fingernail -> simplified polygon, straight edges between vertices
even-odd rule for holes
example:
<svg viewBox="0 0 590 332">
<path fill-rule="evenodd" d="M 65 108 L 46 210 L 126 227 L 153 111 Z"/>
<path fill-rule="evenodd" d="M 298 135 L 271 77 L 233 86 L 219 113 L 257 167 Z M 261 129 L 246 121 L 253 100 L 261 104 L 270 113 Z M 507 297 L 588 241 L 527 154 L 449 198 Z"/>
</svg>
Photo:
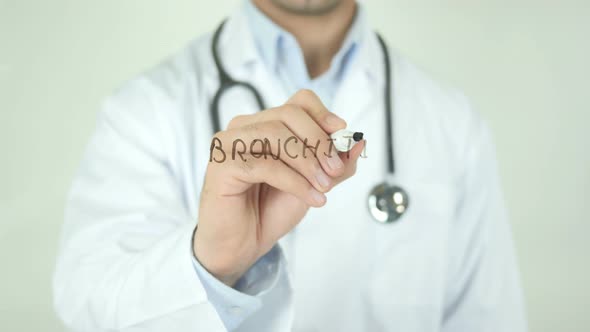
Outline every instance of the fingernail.
<svg viewBox="0 0 590 332">
<path fill-rule="evenodd" d="M 331 182 L 329 177 L 321 170 L 320 170 L 316 172 L 315 178 L 319 185 L 324 188 L 328 188 L 330 186 Z"/>
<path fill-rule="evenodd" d="M 326 199 L 325 195 L 318 191 L 312 188 L 310 192 L 311 197 L 314 202 L 318 204 L 322 204 L 324 203 Z"/>
<path fill-rule="evenodd" d="M 332 152 L 330 157 L 328 158 L 327 159 L 327 163 L 329 167 L 333 170 L 335 170 L 339 169 L 343 167 L 343 163 L 342 161 L 336 152 Z"/>
<path fill-rule="evenodd" d="M 341 126 L 345 128 L 346 124 L 344 120 L 332 113 L 329 113 L 325 118 L 325 122 L 328 126 L 333 127 Z"/>
</svg>

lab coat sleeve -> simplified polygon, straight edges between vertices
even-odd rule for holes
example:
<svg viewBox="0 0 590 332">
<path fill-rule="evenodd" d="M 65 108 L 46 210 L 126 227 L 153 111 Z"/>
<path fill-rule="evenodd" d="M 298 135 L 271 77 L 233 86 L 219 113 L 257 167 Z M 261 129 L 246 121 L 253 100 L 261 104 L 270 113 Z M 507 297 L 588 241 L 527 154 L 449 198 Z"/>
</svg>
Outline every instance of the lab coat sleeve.
<svg viewBox="0 0 590 332">
<path fill-rule="evenodd" d="M 212 275 L 195 259 L 192 260 L 197 274 L 203 284 L 209 300 L 215 308 L 227 329 L 232 330 L 239 326 L 246 318 L 261 308 L 263 295 L 273 289 L 274 285 L 278 282 L 280 258 L 282 256 L 280 246 L 276 245 L 274 248 L 262 257 L 241 277 L 233 288 L 226 285 Z"/>
<path fill-rule="evenodd" d="M 462 172 L 458 178 L 460 193 L 456 222 L 452 227 L 449 241 L 450 251 L 445 309 L 443 320 L 443 332 L 468 332 L 473 331 L 488 332 L 521 332 L 527 330 L 516 258 L 508 218 L 501 191 L 494 148 L 490 132 L 482 120 L 474 115 L 473 122 L 462 141 L 467 144 L 461 156 Z"/>
<path fill-rule="evenodd" d="M 196 220 L 188 211 L 185 195 L 182 190 L 182 181 L 174 172 L 162 142 L 164 130 L 158 125 L 165 121 L 155 113 L 156 106 L 143 87 L 148 84 L 139 82 L 107 100 L 98 120 L 97 128 L 84 155 L 81 166 L 74 180 L 66 205 L 65 220 L 53 284 L 55 308 L 62 321 L 70 328 L 78 331 L 226 331 L 224 325 L 195 271 L 190 243 Z"/>
</svg>

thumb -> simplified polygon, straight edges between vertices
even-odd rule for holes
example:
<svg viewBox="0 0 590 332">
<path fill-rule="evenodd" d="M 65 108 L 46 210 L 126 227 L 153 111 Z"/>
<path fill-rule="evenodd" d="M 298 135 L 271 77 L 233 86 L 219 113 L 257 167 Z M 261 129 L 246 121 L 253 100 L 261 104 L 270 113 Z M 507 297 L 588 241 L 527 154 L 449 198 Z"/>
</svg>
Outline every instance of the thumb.
<svg viewBox="0 0 590 332">
<path fill-rule="evenodd" d="M 339 183 L 347 179 L 355 174 L 357 166 L 357 162 L 366 147 L 367 141 L 363 139 L 352 147 L 352 149 L 347 152 L 340 152 L 339 155 L 344 164 L 344 171 L 343 175 L 337 178 L 336 182 Z"/>
</svg>

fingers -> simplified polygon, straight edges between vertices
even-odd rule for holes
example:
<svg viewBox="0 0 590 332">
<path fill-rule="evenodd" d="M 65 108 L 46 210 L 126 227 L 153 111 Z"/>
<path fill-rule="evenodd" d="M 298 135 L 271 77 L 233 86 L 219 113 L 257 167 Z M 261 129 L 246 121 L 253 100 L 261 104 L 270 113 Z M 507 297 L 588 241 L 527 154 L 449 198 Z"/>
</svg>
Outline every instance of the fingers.
<svg viewBox="0 0 590 332">
<path fill-rule="evenodd" d="M 358 159 L 359 159 L 366 145 L 366 140 L 362 140 L 353 146 L 353 147 L 350 151 L 346 152 L 339 153 L 344 163 L 344 169 L 343 174 L 339 177 L 335 179 L 335 185 L 353 176 L 356 172 Z"/>
<path fill-rule="evenodd" d="M 334 114 L 328 111 L 317 96 L 311 90 L 300 90 L 287 101 L 285 105 L 251 115 L 235 117 L 230 123 L 229 128 L 251 125 L 258 122 L 271 121 L 281 121 L 301 140 L 310 148 L 304 150 L 317 159 L 325 172 L 332 177 L 340 177 L 343 173 L 343 164 L 341 159 L 334 148 L 330 138 L 328 134 L 346 127 L 346 122 Z"/>
<path fill-rule="evenodd" d="M 250 162 L 244 155 L 244 153 L 249 154 L 250 158 L 275 159 L 283 161 L 284 163 L 302 175 L 320 192 L 328 192 L 332 187 L 334 181 L 323 169 L 318 160 L 313 154 L 305 149 L 303 140 L 299 139 L 283 122 L 275 121 L 256 122 L 250 123 L 246 120 L 244 126 L 222 132 L 216 136 L 221 140 L 221 145 L 225 147 L 226 155 L 233 160 L 237 159 L 245 163 Z M 340 176 L 344 170 L 342 162 L 342 169 L 339 173 Z M 307 156 L 303 155 L 307 151 Z"/>
<path fill-rule="evenodd" d="M 283 161 L 270 158 L 266 159 L 262 158 L 257 158 L 251 155 L 246 155 L 247 161 L 228 159 L 223 171 L 223 176 L 229 175 L 238 180 L 248 184 L 265 183 L 281 191 L 289 193 L 300 199 L 307 204 L 314 207 L 322 207 L 326 202 L 326 196 L 322 193 L 315 189 L 305 177 L 287 165 Z M 215 175 L 222 176 L 220 169 L 213 167 L 211 170 Z"/>
<path fill-rule="evenodd" d="M 306 179 L 308 184 L 317 191 L 323 193 L 328 191 L 335 185 L 353 175 L 356 170 L 356 163 L 365 145 L 365 141 L 360 142 L 350 151 L 346 153 L 338 153 L 331 143 L 329 134 L 346 127 L 345 121 L 327 110 L 316 95 L 309 90 L 300 90 L 287 101 L 285 105 L 253 114 L 238 116 L 231 120 L 227 130 L 217 134 L 228 150 L 232 147 L 231 160 L 235 159 L 235 139 L 241 140 L 242 153 L 248 153 L 253 158 L 259 158 L 266 153 L 265 160 L 272 159 L 281 161 L 284 166 Z M 237 159 L 241 163 L 250 163 L 241 157 Z M 296 151 L 295 155 L 288 152 L 287 147 L 291 151 Z M 250 165 L 241 167 L 254 167 L 251 162 Z M 268 173 L 273 173 L 273 169 L 269 169 Z M 272 158 L 268 157 L 270 151 Z"/>
<path fill-rule="evenodd" d="M 330 134 L 338 130 L 346 128 L 346 122 L 335 114 L 327 110 L 317 95 L 312 90 L 303 89 L 294 94 L 285 104 L 288 105 L 295 105 L 303 108 L 316 123 L 326 132 Z"/>
<path fill-rule="evenodd" d="M 344 170 L 343 168 L 344 164 L 334 148 L 330 138 L 326 132 L 317 124 L 303 108 L 293 104 L 288 104 L 275 108 L 271 109 L 251 115 L 234 118 L 231 123 L 231 127 L 247 127 L 262 122 L 279 121 L 285 125 L 307 148 L 302 150 L 304 154 L 299 157 L 317 159 L 323 170 L 327 174 L 332 177 L 338 177 L 342 175 Z"/>
</svg>

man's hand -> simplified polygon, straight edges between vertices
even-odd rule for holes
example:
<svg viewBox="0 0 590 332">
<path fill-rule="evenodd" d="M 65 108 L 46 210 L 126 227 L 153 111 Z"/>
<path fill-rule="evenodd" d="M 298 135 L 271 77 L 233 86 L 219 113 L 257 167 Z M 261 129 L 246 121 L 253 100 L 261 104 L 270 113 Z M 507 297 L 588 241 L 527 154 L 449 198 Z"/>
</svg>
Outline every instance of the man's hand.
<svg viewBox="0 0 590 332">
<path fill-rule="evenodd" d="M 314 93 L 308 90 L 300 90 L 282 106 L 249 115 L 234 117 L 225 131 L 218 132 L 215 136 L 225 149 L 226 159 L 222 162 L 210 162 L 207 169 L 200 203 L 198 229 L 195 234 L 193 246 L 195 257 L 207 270 L 224 283 L 231 286 L 243 275 L 256 260 L 268 252 L 280 238 L 296 226 L 302 219 L 310 207 L 322 207 L 326 202 L 325 194 L 338 183 L 353 175 L 356 169 L 356 163 L 365 143 L 355 145 L 349 153 L 336 153 L 329 141 L 329 134 L 346 127 L 344 120 L 329 112 Z M 281 149 L 289 137 L 296 137 L 288 142 L 289 154 L 281 150 L 280 158 L 275 160 L 271 155 L 260 157 L 258 153 L 264 153 L 262 144 L 254 144 L 260 151 L 247 151 L 244 162 L 239 155 L 233 160 L 231 152 L 235 140 L 241 139 L 248 148 L 254 139 L 270 140 L 273 154 L 277 155 L 277 143 L 280 139 Z M 302 152 L 305 138 L 308 146 L 305 159 Z M 317 151 L 313 150 L 319 140 Z"/>
</svg>

